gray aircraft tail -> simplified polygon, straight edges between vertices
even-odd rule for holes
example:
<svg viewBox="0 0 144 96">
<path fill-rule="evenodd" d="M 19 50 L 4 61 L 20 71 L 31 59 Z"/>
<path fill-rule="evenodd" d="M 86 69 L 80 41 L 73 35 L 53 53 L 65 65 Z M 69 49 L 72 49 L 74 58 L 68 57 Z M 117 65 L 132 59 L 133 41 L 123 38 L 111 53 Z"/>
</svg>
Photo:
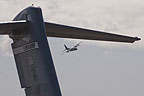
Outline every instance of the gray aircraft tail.
<svg viewBox="0 0 144 96">
<path fill-rule="evenodd" d="M 11 29 L 11 31 L 7 31 L 10 33 L 8 33 L 13 40 L 12 46 L 13 52 L 15 59 L 18 73 L 21 85 L 21 87 L 25 90 L 26 96 L 62 96 L 61 93 L 57 77 L 50 50 L 49 45 L 47 40 L 47 36 L 45 30 L 45 25 L 43 19 L 41 8 L 37 7 L 28 7 L 15 17 L 14 22 L 17 21 L 25 20 L 24 25 L 28 23 L 29 21 L 29 25 L 27 28 L 23 28 L 21 23 L 17 24 L 18 23 L 10 24 L 12 27 L 12 29 L 14 25 L 15 30 Z M 15 27 L 19 25 L 21 27 Z"/>
</svg>

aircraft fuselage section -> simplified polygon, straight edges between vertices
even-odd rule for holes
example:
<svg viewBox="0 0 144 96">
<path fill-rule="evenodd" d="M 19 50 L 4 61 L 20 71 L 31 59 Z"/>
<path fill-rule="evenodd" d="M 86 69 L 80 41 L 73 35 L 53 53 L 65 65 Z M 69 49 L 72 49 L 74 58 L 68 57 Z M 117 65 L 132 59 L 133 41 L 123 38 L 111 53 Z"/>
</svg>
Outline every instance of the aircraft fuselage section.
<svg viewBox="0 0 144 96">
<path fill-rule="evenodd" d="M 71 48 L 70 51 L 76 51 L 78 49 L 76 48 Z"/>
</svg>

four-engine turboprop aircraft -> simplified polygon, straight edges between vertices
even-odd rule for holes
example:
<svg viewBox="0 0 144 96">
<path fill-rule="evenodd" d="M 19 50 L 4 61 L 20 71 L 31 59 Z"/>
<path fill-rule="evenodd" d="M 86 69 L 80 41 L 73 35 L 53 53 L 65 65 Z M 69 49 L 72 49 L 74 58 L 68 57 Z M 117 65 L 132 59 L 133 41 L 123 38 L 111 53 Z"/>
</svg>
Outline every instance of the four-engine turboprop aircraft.
<svg viewBox="0 0 144 96">
<path fill-rule="evenodd" d="M 49 37 L 69 38 L 80 39 L 97 40 L 106 41 L 121 42 L 132 43 L 140 39 L 141 38 L 114 34 L 103 32 L 86 29 L 79 28 L 67 26 L 59 24 L 56 24 L 48 22 L 44 22 L 43 19 L 42 12 L 40 7 L 32 6 L 29 7 L 23 10 L 10 22 L 6 22 L 0 23 L 0 35 L 9 35 L 9 37 L 13 40 L 12 47 L 14 56 L 21 85 L 21 87 L 25 89 L 26 96 L 61 96 L 61 93 L 56 74 L 52 58 L 47 39 L 47 35 Z"/>
<path fill-rule="evenodd" d="M 80 43 L 82 43 L 82 41 L 80 42 L 73 47 L 72 48 L 68 48 L 64 43 L 65 50 L 62 51 L 65 52 L 61 54 L 64 54 L 66 52 L 67 53 L 71 51 L 76 51 L 78 46 L 80 46 Z"/>
</svg>

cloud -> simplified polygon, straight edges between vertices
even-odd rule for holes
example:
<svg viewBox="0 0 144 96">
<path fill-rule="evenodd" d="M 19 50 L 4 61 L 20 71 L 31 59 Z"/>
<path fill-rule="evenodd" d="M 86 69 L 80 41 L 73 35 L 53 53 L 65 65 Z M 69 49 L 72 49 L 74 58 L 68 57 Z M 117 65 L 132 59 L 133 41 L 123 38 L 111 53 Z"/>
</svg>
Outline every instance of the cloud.
<svg viewBox="0 0 144 96">
<path fill-rule="evenodd" d="M 0 40 L 1 44 L 0 45 L 0 49 L 4 54 L 6 56 L 12 56 L 12 52 L 11 45 L 12 40 L 9 39 L 9 36 L 0 36 Z"/>
<path fill-rule="evenodd" d="M 142 11 L 144 8 L 144 1 L 140 0 L 99 0 L 49 0 L 34 0 L 36 1 L 30 0 L 26 1 L 18 0 L 2 0 L 0 1 L 1 7 L 0 5 L 0 10 L 2 14 L 0 16 L 0 21 L 9 21 L 13 19 L 22 9 L 34 3 L 34 4 L 39 6 L 43 9 L 44 19 L 47 21 L 55 22 L 68 25 L 76 26 L 84 28 L 102 30 L 114 33 L 124 34 L 134 36 L 138 36 L 142 38 L 144 38 L 143 31 L 144 33 L 144 27 L 143 29 L 144 23 L 144 12 Z M 120 43 L 114 44 L 102 42 L 97 42 L 99 43 L 93 42 L 100 46 L 109 47 L 115 47 L 122 46 L 124 45 Z M 8 47 L 10 42 L 8 38 L 6 37 L 1 37 L 2 40 L 0 41 L 2 45 L 4 42 L 4 46 L 0 47 L 1 50 L 6 49 L 5 51 L 10 50 L 5 47 Z M 144 46 L 143 44 L 144 42 L 142 39 L 140 42 L 136 42 L 134 45 L 129 47 L 133 48 L 143 48 Z M 94 43 L 90 42 L 86 42 L 89 44 Z M 125 46 L 129 46 L 129 44 L 127 45 Z"/>
</svg>

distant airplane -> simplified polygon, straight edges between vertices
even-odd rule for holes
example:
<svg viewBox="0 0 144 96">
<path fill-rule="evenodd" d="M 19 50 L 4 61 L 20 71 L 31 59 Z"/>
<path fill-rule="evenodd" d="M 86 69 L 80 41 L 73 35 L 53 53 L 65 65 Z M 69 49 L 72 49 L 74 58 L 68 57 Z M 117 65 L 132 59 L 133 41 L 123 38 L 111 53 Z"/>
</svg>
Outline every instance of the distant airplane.
<svg viewBox="0 0 144 96">
<path fill-rule="evenodd" d="M 78 46 L 80 46 L 80 43 L 82 43 L 82 41 L 80 42 L 73 47 L 71 48 L 69 48 L 64 44 L 65 49 L 62 54 L 67 53 L 71 51 L 76 51 Z"/>
<path fill-rule="evenodd" d="M 132 43 L 141 39 L 140 38 L 114 34 L 110 33 L 92 30 L 74 27 L 58 24 L 48 22 L 44 22 L 41 8 L 33 5 L 21 11 L 13 20 L 14 21 L 0 23 L 0 35 L 9 35 L 9 36 L 13 41 L 13 43 L 11 44 L 13 51 L 14 56 L 21 85 L 21 89 L 22 88 L 25 90 L 26 96 L 62 96 L 57 77 L 50 50 L 47 39 L 47 36 L 50 37 L 70 38 L 75 39 L 97 40 L 106 41 L 121 42 Z M 79 46 L 79 44 L 78 43 L 75 47 Z M 3 14 L 2 11 L 1 14 Z"/>
</svg>

